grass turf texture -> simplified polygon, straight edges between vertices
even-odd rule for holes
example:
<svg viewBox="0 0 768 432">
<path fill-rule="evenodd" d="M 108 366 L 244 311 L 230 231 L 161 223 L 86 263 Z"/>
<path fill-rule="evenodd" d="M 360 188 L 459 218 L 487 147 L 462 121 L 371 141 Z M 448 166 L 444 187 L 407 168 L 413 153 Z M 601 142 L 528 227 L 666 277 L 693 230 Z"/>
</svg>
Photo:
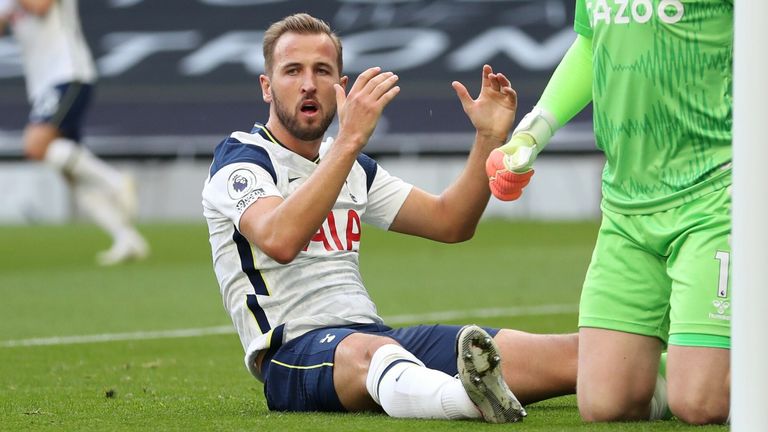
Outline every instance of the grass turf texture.
<svg viewBox="0 0 768 432">
<path fill-rule="evenodd" d="M 523 423 L 503 426 L 465 421 L 458 422 L 391 419 L 381 414 L 289 414 L 268 412 L 260 384 L 243 367 L 241 347 L 234 333 L 196 337 L 23 347 L 0 346 L 0 430 L 157 430 L 404 431 L 487 430 L 514 429 L 530 431 L 590 430 L 623 431 L 694 429 L 676 421 L 591 425 L 580 422 L 574 396 L 559 398 L 529 406 L 529 416 Z M 64 226 L 0 227 L 0 323 L 0 344 L 32 338 L 213 327 L 231 325 L 223 309 L 212 269 L 206 228 L 202 225 L 149 225 L 141 227 L 153 246 L 153 256 L 145 262 L 113 268 L 94 267 L 93 253 L 108 246 L 106 238 L 90 226 Z M 553 304 L 576 304 L 597 228 L 595 223 L 518 223 L 488 220 L 481 225 L 474 240 L 460 245 L 442 245 L 365 227 L 361 261 L 363 277 L 382 315 L 389 318 L 445 311 L 467 311 L 468 317 L 445 323 L 474 323 L 540 332 L 568 332 L 576 330 L 576 312 L 523 316 L 472 316 L 472 311 L 485 308 L 520 307 Z M 728 430 L 724 427 L 694 428 L 698 430 Z"/>
</svg>

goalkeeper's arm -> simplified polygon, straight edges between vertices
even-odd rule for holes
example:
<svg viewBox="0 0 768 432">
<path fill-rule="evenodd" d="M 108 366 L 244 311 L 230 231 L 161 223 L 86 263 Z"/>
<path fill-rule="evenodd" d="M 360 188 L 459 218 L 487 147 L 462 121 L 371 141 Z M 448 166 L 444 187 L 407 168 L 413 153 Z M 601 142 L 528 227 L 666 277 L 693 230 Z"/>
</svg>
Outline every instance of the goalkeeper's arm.
<svg viewBox="0 0 768 432">
<path fill-rule="evenodd" d="M 499 199 L 507 201 L 514 200 L 520 197 L 523 189 L 528 183 L 533 174 L 532 165 L 538 153 L 542 151 L 557 130 L 569 121 L 592 100 L 592 55 L 591 40 L 582 35 L 578 35 L 553 74 L 536 106 L 520 122 L 507 143 L 491 153 L 486 162 L 486 169 L 492 193 Z"/>
</svg>

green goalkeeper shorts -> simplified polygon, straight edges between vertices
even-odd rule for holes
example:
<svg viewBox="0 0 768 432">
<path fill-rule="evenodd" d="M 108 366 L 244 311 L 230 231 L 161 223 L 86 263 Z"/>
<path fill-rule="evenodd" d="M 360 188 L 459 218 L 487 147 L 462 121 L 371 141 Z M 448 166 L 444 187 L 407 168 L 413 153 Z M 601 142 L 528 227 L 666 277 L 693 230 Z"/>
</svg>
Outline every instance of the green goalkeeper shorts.
<svg viewBox="0 0 768 432">
<path fill-rule="evenodd" d="M 603 209 L 603 218 L 581 296 L 579 326 L 607 329 L 656 337 L 669 344 L 728 348 L 730 343 L 731 297 L 730 283 L 731 255 L 730 237 L 731 227 L 731 201 L 729 189 L 720 189 L 676 208 L 648 215 L 623 215 Z"/>
</svg>

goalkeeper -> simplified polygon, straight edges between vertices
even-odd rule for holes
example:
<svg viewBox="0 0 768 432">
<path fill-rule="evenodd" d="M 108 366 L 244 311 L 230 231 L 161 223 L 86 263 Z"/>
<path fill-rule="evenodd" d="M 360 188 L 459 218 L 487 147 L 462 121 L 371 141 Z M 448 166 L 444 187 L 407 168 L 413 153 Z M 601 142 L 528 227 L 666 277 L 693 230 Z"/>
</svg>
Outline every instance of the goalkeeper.
<svg viewBox="0 0 768 432">
<path fill-rule="evenodd" d="M 733 4 L 731 0 L 654 0 L 642 8 L 611 1 L 591 8 L 585 0 L 577 0 L 575 26 L 578 36 L 553 74 L 537 105 L 520 123 L 509 142 L 488 156 L 486 167 L 492 193 L 501 200 L 517 200 L 533 174 L 533 162 L 557 130 L 592 101 L 596 143 L 607 159 L 602 176 L 602 221 L 581 296 L 577 393 L 580 412 L 585 421 L 638 420 L 663 417 L 665 409 L 651 404 L 660 352 L 668 348 L 667 393 L 670 411 L 688 424 L 725 423 L 729 416 L 730 378 L 730 215 Z"/>
</svg>

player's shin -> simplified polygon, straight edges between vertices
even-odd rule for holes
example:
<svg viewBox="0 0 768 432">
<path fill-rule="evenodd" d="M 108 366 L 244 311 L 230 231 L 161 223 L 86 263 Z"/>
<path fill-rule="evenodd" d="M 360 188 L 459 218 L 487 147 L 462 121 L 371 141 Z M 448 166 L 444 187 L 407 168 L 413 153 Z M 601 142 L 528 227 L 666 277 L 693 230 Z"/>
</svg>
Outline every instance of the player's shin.
<svg viewBox="0 0 768 432">
<path fill-rule="evenodd" d="M 440 371 L 428 369 L 416 357 L 398 345 L 391 344 L 380 347 L 373 355 L 366 382 L 368 391 L 375 401 L 380 404 L 387 414 L 393 417 L 408 418 L 428 418 L 445 419 L 480 418 L 480 414 L 470 399 L 459 380 Z"/>
</svg>

